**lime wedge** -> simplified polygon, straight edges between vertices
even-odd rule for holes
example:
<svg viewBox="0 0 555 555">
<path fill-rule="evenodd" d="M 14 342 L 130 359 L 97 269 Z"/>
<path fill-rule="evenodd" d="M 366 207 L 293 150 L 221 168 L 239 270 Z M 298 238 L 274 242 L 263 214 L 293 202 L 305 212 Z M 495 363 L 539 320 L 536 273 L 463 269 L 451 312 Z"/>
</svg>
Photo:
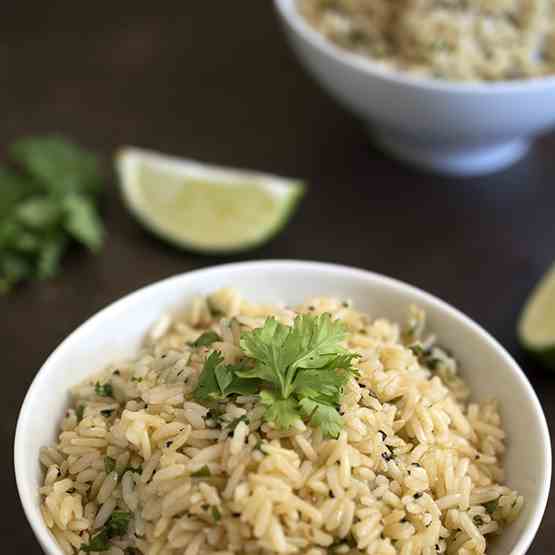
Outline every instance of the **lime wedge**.
<svg viewBox="0 0 555 555">
<path fill-rule="evenodd" d="M 179 246 L 206 254 L 235 252 L 259 245 L 268 240 L 285 226 L 297 205 L 304 191 L 302 182 L 264 174 L 213 166 L 189 160 L 175 158 L 156 153 L 129 147 L 119 151 L 116 157 L 116 165 L 123 197 L 129 209 L 144 225 L 161 237 Z"/>
<path fill-rule="evenodd" d="M 520 319 L 518 329 L 519 339 L 524 348 L 550 368 L 555 370 L 555 263 L 547 272 L 533 291 L 525 306 Z"/>
</svg>

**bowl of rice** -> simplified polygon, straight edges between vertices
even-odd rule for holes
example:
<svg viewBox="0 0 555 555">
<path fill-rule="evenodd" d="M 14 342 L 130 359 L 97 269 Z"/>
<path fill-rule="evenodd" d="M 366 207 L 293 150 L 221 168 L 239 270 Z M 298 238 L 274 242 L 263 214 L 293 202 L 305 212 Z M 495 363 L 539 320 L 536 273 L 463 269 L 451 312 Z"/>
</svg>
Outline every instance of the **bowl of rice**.
<svg viewBox="0 0 555 555">
<path fill-rule="evenodd" d="M 551 476 L 550 438 L 541 406 L 523 372 L 505 350 L 478 325 L 447 304 L 418 289 L 377 274 L 337 265 L 294 261 L 261 261 L 225 265 L 180 275 L 139 290 L 98 313 L 69 336 L 49 357 L 31 385 L 18 418 L 14 450 L 17 485 L 24 511 L 44 552 L 50 555 L 100 553 L 115 555 L 268 555 L 288 553 L 315 555 L 524 554 L 537 532 L 547 501 Z"/>
<path fill-rule="evenodd" d="M 525 156 L 533 138 L 555 127 L 555 3 L 551 0 L 476 1 L 472 2 L 427 0 L 392 2 L 388 0 L 273 0 L 294 51 L 310 74 L 336 99 L 365 123 L 375 143 L 394 156 L 427 169 L 446 174 L 477 175 L 499 170 Z"/>
</svg>

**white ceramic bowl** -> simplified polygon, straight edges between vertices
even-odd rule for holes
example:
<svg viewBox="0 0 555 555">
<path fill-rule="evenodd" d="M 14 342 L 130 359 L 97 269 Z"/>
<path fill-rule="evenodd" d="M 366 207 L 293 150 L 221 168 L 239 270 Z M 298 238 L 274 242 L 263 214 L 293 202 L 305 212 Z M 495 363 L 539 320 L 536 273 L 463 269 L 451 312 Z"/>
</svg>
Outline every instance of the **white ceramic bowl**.
<svg viewBox="0 0 555 555">
<path fill-rule="evenodd" d="M 460 83 L 420 78 L 385 68 L 376 63 L 337 47 L 312 28 L 297 11 L 297 0 L 274 0 L 288 37 L 299 58 L 316 80 L 342 104 L 366 122 L 374 140 L 387 151 L 404 160 L 441 173 L 461 175 L 477 175 L 499 170 L 517 160 L 525 154 L 533 137 L 555 126 L 555 77 L 494 83 Z"/>
<path fill-rule="evenodd" d="M 331 295 L 352 299 L 357 307 L 374 315 L 404 321 L 409 303 L 416 303 L 428 312 L 430 328 L 439 334 L 442 343 L 452 349 L 460 361 L 463 375 L 472 388 L 474 398 L 496 397 L 500 400 L 505 429 L 508 433 L 508 449 L 505 462 L 508 483 L 522 493 L 526 500 L 523 512 L 488 552 L 493 555 L 524 554 L 536 533 L 547 502 L 551 473 L 551 450 L 547 425 L 538 399 L 522 371 L 502 347 L 480 327 L 458 311 L 427 293 L 395 280 L 365 271 L 328 264 L 292 261 L 267 261 L 231 264 L 188 273 L 162 281 L 133 293 L 98 313 L 75 331 L 48 358 L 31 385 L 21 409 L 17 426 L 14 451 L 15 471 L 19 493 L 27 518 L 47 555 L 63 555 L 40 517 L 38 489 L 40 485 L 39 448 L 55 441 L 57 427 L 67 406 L 69 388 L 113 360 L 135 353 L 146 331 L 162 314 L 183 304 L 198 294 L 205 294 L 224 286 L 236 287 L 242 294 L 255 301 L 285 301 L 292 304 L 314 295 Z"/>
</svg>

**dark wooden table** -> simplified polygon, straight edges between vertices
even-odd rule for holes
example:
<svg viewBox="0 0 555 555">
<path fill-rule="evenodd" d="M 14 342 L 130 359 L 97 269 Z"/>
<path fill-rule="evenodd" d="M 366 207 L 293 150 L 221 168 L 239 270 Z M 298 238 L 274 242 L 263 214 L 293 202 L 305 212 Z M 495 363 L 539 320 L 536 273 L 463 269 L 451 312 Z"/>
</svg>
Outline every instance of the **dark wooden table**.
<svg viewBox="0 0 555 555">
<path fill-rule="evenodd" d="M 209 161 L 305 178 L 312 187 L 301 208 L 287 229 L 269 245 L 236 258 L 209 258 L 176 251 L 146 233 L 129 217 L 110 178 L 103 208 L 108 234 L 104 250 L 97 257 L 75 250 L 65 259 L 63 275 L 49 282 L 22 287 L 8 297 L 0 298 L 0 345 L 5 402 L 0 407 L 4 461 L 1 533 L 3 553 L 39 553 L 38 546 L 20 508 L 12 468 L 12 444 L 18 410 L 30 381 L 49 353 L 68 333 L 99 309 L 138 287 L 177 273 L 238 259 L 294 258 L 330 261 L 361 267 L 399 278 L 428 290 L 463 310 L 497 337 L 521 363 L 540 398 L 550 424 L 555 430 L 555 376 L 537 367 L 520 353 L 515 336 L 516 318 L 531 287 L 555 257 L 555 137 L 544 137 L 526 159 L 503 173 L 479 179 L 450 179 L 420 173 L 381 154 L 370 145 L 361 125 L 326 96 L 304 73 L 287 47 L 268 0 L 243 0 L 239 2 L 165 2 L 166 15 L 150 15 L 151 3 L 136 0 L 99 5 L 76 2 L 35 3 L 32 14 L 27 4 L 15 3 L 4 6 L 0 24 L 0 149 L 22 134 L 62 131 L 106 156 L 107 166 L 116 146 L 127 143 Z M 530 554 L 551 553 L 555 512 L 555 492 Z"/>
</svg>

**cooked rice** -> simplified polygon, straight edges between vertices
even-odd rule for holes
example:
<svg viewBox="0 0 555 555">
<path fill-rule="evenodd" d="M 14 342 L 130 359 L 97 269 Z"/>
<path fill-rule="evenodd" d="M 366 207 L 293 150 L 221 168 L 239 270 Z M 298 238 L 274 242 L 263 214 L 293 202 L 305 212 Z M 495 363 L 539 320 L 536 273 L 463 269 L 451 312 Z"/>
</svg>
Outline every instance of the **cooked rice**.
<svg viewBox="0 0 555 555">
<path fill-rule="evenodd" d="M 41 449 L 40 460 L 45 470 L 41 508 L 44 519 L 64 553 L 74 554 L 104 526 L 114 511 L 132 513 L 127 535 L 111 540 L 110 554 L 139 553 L 146 555 L 213 555 L 297 553 L 312 555 L 366 553 L 370 555 L 453 553 L 465 555 L 486 553 L 489 538 L 517 517 L 523 504 L 522 496 L 503 485 L 504 433 L 495 400 L 468 403 L 468 389 L 458 375 L 456 360 L 424 333 L 424 312 L 412 307 L 407 328 L 381 318 L 372 320 L 343 301 L 327 298 L 312 299 L 295 309 L 251 304 L 232 290 L 223 290 L 194 302 L 184 315 L 162 318 L 135 359 L 110 366 L 99 375 L 72 389 L 73 402 L 62 423 L 57 445 Z M 345 346 L 362 356 L 356 362 L 360 374 L 346 385 L 341 404 L 344 428 L 337 439 L 324 439 L 320 431 L 302 423 L 285 433 L 263 421 L 263 410 L 253 397 L 239 397 L 222 405 L 220 414 L 191 400 L 206 354 L 216 347 L 230 363 L 237 360 L 240 331 L 261 326 L 269 314 L 290 326 L 297 313 L 319 313 L 327 312 L 344 321 L 349 331 Z M 208 329 L 216 330 L 224 340 L 207 348 L 193 349 L 187 345 Z M 97 396 L 94 384 L 110 382 L 114 398 Z"/>
<path fill-rule="evenodd" d="M 301 14 L 322 34 L 337 45 L 390 67 L 430 77 L 453 80 L 473 80 L 496 81 L 542 76 L 555 73 L 555 0 L 299 0 Z"/>
</svg>

